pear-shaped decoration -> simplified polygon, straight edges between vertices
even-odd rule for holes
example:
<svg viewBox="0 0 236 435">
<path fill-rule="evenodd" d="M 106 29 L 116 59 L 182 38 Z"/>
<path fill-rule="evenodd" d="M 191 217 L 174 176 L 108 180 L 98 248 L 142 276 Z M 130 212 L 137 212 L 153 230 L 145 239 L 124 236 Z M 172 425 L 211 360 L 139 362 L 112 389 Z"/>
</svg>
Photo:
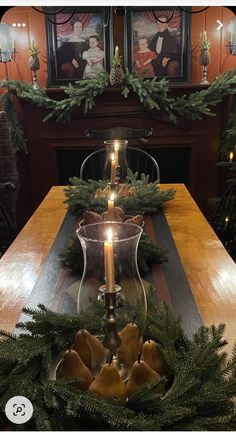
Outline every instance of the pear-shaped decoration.
<svg viewBox="0 0 236 435">
<path fill-rule="evenodd" d="M 120 363 L 130 366 L 136 361 L 138 353 L 140 352 L 140 348 L 142 345 L 142 338 L 140 334 L 139 327 L 134 323 L 129 323 L 120 331 L 119 335 L 121 339 L 121 344 L 118 350 L 118 355 Z"/>
<path fill-rule="evenodd" d="M 142 386 L 146 384 L 151 384 L 159 381 L 160 377 L 158 373 L 151 369 L 148 364 L 140 359 L 141 355 L 139 353 L 138 359 L 133 365 L 131 371 L 130 377 L 128 382 L 127 385 L 127 392 L 128 396 L 130 394 Z"/>
<path fill-rule="evenodd" d="M 76 351 L 79 355 L 86 366 L 91 370 L 92 370 L 99 366 L 103 360 L 104 356 L 104 352 L 105 350 L 102 344 L 99 339 L 92 335 L 85 329 L 79 331 L 76 335 L 74 345 L 73 343 L 72 349 Z"/>
<path fill-rule="evenodd" d="M 168 369 L 166 364 L 162 356 L 160 349 L 158 345 L 155 341 L 151 340 L 147 340 L 143 345 L 141 359 L 147 363 L 151 368 L 162 376 L 166 375 L 168 370 Z"/>
<path fill-rule="evenodd" d="M 91 384 L 89 388 L 89 391 L 96 394 L 106 398 L 117 397 L 123 400 L 126 398 L 126 386 L 122 381 L 118 370 L 115 365 L 114 366 L 110 360 L 110 363 L 105 364 L 102 368 L 99 374 Z"/>
<path fill-rule="evenodd" d="M 69 349 L 64 354 L 61 364 L 57 373 L 57 378 L 79 378 L 84 380 L 84 383 L 80 388 L 84 390 L 87 390 L 93 379 L 93 377 L 90 371 L 84 364 L 77 352 L 73 350 Z"/>
</svg>

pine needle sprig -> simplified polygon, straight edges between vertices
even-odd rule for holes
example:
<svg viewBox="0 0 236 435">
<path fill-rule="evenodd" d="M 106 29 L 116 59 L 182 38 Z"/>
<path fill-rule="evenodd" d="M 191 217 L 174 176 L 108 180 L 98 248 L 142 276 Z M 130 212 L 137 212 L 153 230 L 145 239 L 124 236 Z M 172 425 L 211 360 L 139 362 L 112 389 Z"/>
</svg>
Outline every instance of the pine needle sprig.
<svg viewBox="0 0 236 435">
<path fill-rule="evenodd" d="M 87 111 L 92 109 L 95 105 L 95 97 L 100 94 L 104 92 L 105 88 L 108 87 L 109 81 L 109 75 L 105 72 L 99 74 L 94 78 L 87 80 L 83 80 L 76 83 L 76 88 L 71 85 L 66 87 L 61 87 L 68 96 L 68 97 L 62 100 L 57 102 L 52 111 L 45 117 L 43 121 L 45 122 L 50 119 L 54 119 L 58 122 L 65 122 L 70 120 L 72 110 L 76 107 L 80 107 L 84 103 L 84 112 L 87 113 Z"/>
</svg>

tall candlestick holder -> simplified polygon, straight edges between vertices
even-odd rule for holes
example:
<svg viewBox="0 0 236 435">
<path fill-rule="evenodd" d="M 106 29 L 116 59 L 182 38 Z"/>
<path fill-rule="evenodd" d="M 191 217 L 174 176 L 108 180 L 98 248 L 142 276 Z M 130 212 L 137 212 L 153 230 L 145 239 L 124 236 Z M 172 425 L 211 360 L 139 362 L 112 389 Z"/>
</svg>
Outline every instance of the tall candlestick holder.
<svg viewBox="0 0 236 435">
<path fill-rule="evenodd" d="M 103 341 L 104 346 L 107 350 L 107 355 L 116 354 L 113 360 L 120 372 L 122 379 L 127 379 L 128 367 L 119 363 L 117 355 L 121 342 L 119 331 L 136 316 L 136 321 L 141 337 L 144 331 L 147 308 L 146 295 L 142 281 L 140 277 L 137 265 L 137 255 L 138 245 L 142 232 L 142 228 L 138 225 L 122 222 L 106 222 L 108 221 L 82 226 L 77 231 L 78 236 L 83 250 L 84 260 L 84 269 L 79 289 L 77 310 L 79 314 L 84 313 L 93 315 L 99 304 L 104 310 L 103 319 L 104 325 L 104 329 L 100 337 Z M 112 250 L 106 253 L 107 234 L 109 230 L 112 230 Z M 108 280 L 105 276 L 105 269 L 113 272 L 113 266 L 110 268 L 110 262 L 114 262 L 114 280 Z M 110 284 L 114 281 L 114 285 Z"/>
<path fill-rule="evenodd" d="M 118 333 L 118 326 L 120 319 L 115 311 L 119 306 L 120 295 L 121 287 L 115 284 L 115 288 L 114 292 L 108 292 L 105 285 L 98 288 L 102 296 L 101 299 L 104 300 L 104 308 L 107 310 L 103 317 L 103 320 L 105 324 L 105 335 L 103 341 L 103 345 L 109 352 L 107 356 L 106 361 L 110 360 L 110 356 L 113 355 L 112 363 L 116 366 L 118 370 L 123 381 L 127 381 L 129 377 L 130 372 L 129 368 L 124 365 L 120 363 L 117 353 L 119 348 L 121 344 L 121 339 Z"/>
</svg>

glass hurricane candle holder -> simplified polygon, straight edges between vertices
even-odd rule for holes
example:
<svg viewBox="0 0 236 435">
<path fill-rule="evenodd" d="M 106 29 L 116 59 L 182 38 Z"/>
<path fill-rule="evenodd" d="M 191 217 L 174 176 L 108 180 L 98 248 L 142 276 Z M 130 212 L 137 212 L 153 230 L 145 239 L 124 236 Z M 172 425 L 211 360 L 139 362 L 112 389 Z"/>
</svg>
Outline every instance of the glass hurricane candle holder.
<svg viewBox="0 0 236 435">
<path fill-rule="evenodd" d="M 135 322 L 138 326 L 142 336 L 144 330 L 147 307 L 146 294 L 139 273 L 137 263 L 137 255 L 138 245 L 142 232 L 142 228 L 137 225 L 128 223 L 106 222 L 102 222 L 79 227 L 77 233 L 83 250 L 84 260 L 84 270 L 79 289 L 77 310 L 79 314 L 83 312 L 92 314 L 98 302 L 103 307 L 105 316 L 109 297 L 115 311 L 115 316 L 119 317 L 117 324 L 117 330 L 121 329 L 127 323 L 132 322 L 135 316 Z M 112 233 L 112 238 L 109 242 L 106 237 L 110 230 Z M 107 251 L 107 245 L 110 252 Z"/>
<path fill-rule="evenodd" d="M 123 183 L 127 176 L 128 162 L 127 164 L 126 149 L 128 144 L 128 140 L 108 140 L 103 142 L 106 148 L 105 169 L 105 178 L 109 184 L 113 184 Z"/>
</svg>

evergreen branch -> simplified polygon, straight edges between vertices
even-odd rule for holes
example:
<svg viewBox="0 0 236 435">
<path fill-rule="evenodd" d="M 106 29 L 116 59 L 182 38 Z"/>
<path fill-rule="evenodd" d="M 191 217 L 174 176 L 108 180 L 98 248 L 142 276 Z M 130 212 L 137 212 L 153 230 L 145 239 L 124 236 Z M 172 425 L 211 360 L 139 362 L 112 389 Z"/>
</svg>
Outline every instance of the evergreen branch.
<svg viewBox="0 0 236 435">
<path fill-rule="evenodd" d="M 4 410 L 6 401 L 12 397 L 24 393 L 34 404 L 34 417 L 18 429 L 31 430 L 92 430 L 95 425 L 98 430 L 217 430 L 231 430 L 236 428 L 236 416 L 233 399 L 236 393 L 236 344 L 233 350 L 231 358 L 227 364 L 225 353 L 219 352 L 224 346 L 224 325 L 200 328 L 191 340 L 186 337 L 182 329 L 180 317 L 176 317 L 167 305 L 157 305 L 154 292 L 150 291 L 148 301 L 148 315 L 145 333 L 145 338 L 151 337 L 158 343 L 171 370 L 165 378 L 155 384 L 144 386 L 131 395 L 127 403 L 114 399 L 105 399 L 76 389 L 77 379 L 48 380 L 48 374 L 55 350 L 59 352 L 65 349 L 66 337 L 73 339 L 78 329 L 84 328 L 91 320 L 86 314 L 85 317 L 54 313 L 42 305 L 36 309 L 23 309 L 32 318 L 28 321 L 18 325 L 26 332 L 14 338 L 6 333 L 2 333 L 3 339 L 0 343 L 0 423 L 6 425 Z M 100 331 L 101 307 L 97 307 L 97 315 L 93 316 L 95 331 Z M 229 370 L 226 377 L 227 365 Z"/>
<path fill-rule="evenodd" d="M 141 174 L 141 180 L 137 179 L 138 174 L 133 174 L 131 170 L 128 170 L 127 187 L 135 187 L 136 190 L 135 195 L 127 197 L 118 197 L 116 201 L 116 206 L 121 207 L 126 215 L 134 215 L 146 213 L 153 214 L 160 210 L 164 202 L 168 201 L 174 198 L 175 194 L 175 190 L 173 189 L 161 190 L 158 181 L 150 183 L 147 182 L 147 178 Z M 85 181 L 75 177 L 68 179 L 73 186 L 68 186 L 64 191 L 66 198 L 65 202 L 69 204 L 70 210 L 79 213 L 88 210 L 93 210 L 94 212 L 101 213 L 107 210 L 107 198 L 95 198 L 95 194 L 97 189 L 103 190 L 106 186 L 106 181 L 97 181 L 91 180 Z"/>
<path fill-rule="evenodd" d="M 100 94 L 104 92 L 105 88 L 108 87 L 109 81 L 109 75 L 105 72 L 100 74 L 99 74 L 94 78 L 87 80 L 76 82 L 77 88 L 70 86 L 62 88 L 68 96 L 67 98 L 57 102 L 52 111 L 45 117 L 43 121 L 45 122 L 50 119 L 54 119 L 58 122 L 64 122 L 70 120 L 71 113 L 74 107 L 79 107 L 84 103 L 84 112 L 87 113 L 87 111 L 92 109 L 95 105 L 95 97 Z"/>
</svg>

